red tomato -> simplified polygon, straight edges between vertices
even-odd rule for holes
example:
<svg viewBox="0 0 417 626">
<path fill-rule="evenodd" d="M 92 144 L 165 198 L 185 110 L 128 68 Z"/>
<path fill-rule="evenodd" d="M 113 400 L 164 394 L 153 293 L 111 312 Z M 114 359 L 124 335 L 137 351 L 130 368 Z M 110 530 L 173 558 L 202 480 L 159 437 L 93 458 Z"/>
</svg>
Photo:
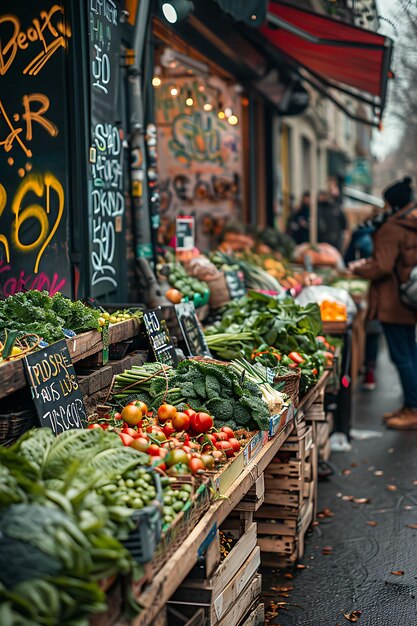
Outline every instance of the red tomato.
<svg viewBox="0 0 417 626">
<path fill-rule="evenodd" d="M 161 428 L 157 426 L 153 425 L 146 428 L 146 432 L 150 434 L 152 438 L 153 438 L 162 443 L 166 441 L 166 437 L 164 432 L 162 428 Z"/>
<path fill-rule="evenodd" d="M 227 457 L 231 457 L 234 456 L 234 450 L 232 446 L 229 441 L 218 441 L 216 445 L 216 448 L 221 451 L 225 453 Z"/>
<path fill-rule="evenodd" d="M 201 459 L 207 469 L 212 469 L 214 466 L 214 459 L 213 455 L 209 454 L 203 454 L 202 456 L 201 454 Z"/>
<path fill-rule="evenodd" d="M 189 446 L 185 445 L 184 444 L 182 448 L 187 454 L 191 452 L 191 448 Z"/>
<path fill-rule="evenodd" d="M 213 418 L 208 414 L 204 412 L 200 412 L 191 417 L 191 426 L 193 430 L 198 433 L 205 433 L 209 431 L 213 426 Z"/>
<path fill-rule="evenodd" d="M 196 415 L 196 411 L 194 411 L 194 410 L 190 408 L 186 410 L 185 409 L 184 413 L 191 418 L 192 416 Z"/>
<path fill-rule="evenodd" d="M 160 456 L 160 447 L 156 444 L 150 444 L 146 450 L 147 453 L 152 456 Z"/>
<path fill-rule="evenodd" d="M 103 423 L 98 424 L 100 425 L 100 426 L 103 430 L 107 430 L 109 428 L 109 424 Z"/>
<path fill-rule="evenodd" d="M 122 430 L 122 433 L 126 434 L 130 436 L 135 439 L 139 437 L 140 436 L 138 432 L 133 429 L 129 427 L 127 427 Z"/>
<path fill-rule="evenodd" d="M 225 433 L 229 439 L 235 437 L 234 431 L 229 427 L 226 426 L 221 428 L 221 432 Z"/>
<path fill-rule="evenodd" d="M 217 450 L 213 450 L 213 451 L 211 454 L 215 460 L 216 461 L 218 461 L 222 459 L 223 457 L 224 456 L 222 451 L 215 449 Z"/>
<path fill-rule="evenodd" d="M 216 432 L 214 435 L 216 439 L 216 441 L 227 441 L 229 438 L 227 434 L 223 432 Z"/>
<path fill-rule="evenodd" d="M 175 429 L 172 424 L 172 421 L 167 421 L 164 426 L 163 429 L 164 435 L 165 433 L 166 438 L 169 438 L 171 434 L 175 432 Z"/>
<path fill-rule="evenodd" d="M 234 451 L 235 452 L 239 452 L 241 448 L 240 442 L 235 438 L 233 437 L 229 439 L 229 443 L 230 443 Z"/>
<path fill-rule="evenodd" d="M 115 412 L 113 416 L 113 419 L 117 420 L 121 420 L 122 418 L 121 413 L 119 412 Z"/>
<path fill-rule="evenodd" d="M 205 466 L 202 460 L 198 458 L 192 457 L 189 461 L 188 465 L 192 473 L 195 474 L 202 470 L 204 471 L 205 470 Z"/>
<path fill-rule="evenodd" d="M 176 415 L 177 411 L 176 408 L 172 405 L 166 404 L 162 404 L 158 409 L 158 417 L 159 421 L 164 423 L 168 420 L 172 420 L 172 418 Z"/>
<path fill-rule="evenodd" d="M 140 437 L 136 439 L 131 438 L 133 439 L 132 440 L 129 445 L 131 447 L 141 452 L 146 452 L 149 445 L 149 441 L 145 438 L 144 437 Z M 129 435 L 125 435 L 123 436 L 127 436 Z"/>
<path fill-rule="evenodd" d="M 175 416 L 172 419 L 172 424 L 175 430 L 178 431 L 185 431 L 189 429 L 190 425 L 190 416 L 188 415 L 184 412 L 177 412 Z"/>
<path fill-rule="evenodd" d="M 100 425 L 96 423 L 88 425 L 87 429 L 95 429 L 100 428 Z"/>
<path fill-rule="evenodd" d="M 165 448 L 161 448 L 160 447 L 159 452 L 160 457 L 164 458 L 169 454 L 169 450 L 168 450 Z"/>
<path fill-rule="evenodd" d="M 129 435 L 125 433 L 120 433 L 119 436 L 125 446 L 129 446 L 132 442 L 136 441 Z"/>
<path fill-rule="evenodd" d="M 164 462 L 163 458 L 157 456 L 153 456 L 151 466 L 153 467 L 157 467 L 163 471 L 167 470 L 166 469 L 166 465 Z"/>
</svg>

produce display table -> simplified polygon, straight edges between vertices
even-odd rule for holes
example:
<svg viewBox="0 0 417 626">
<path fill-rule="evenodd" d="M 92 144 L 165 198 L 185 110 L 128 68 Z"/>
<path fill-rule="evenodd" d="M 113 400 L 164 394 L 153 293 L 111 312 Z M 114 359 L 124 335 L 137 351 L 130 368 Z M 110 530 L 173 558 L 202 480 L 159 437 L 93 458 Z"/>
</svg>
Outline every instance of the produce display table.
<svg viewBox="0 0 417 626">
<path fill-rule="evenodd" d="M 117 626 L 153 626 L 156 622 L 157 616 L 196 563 L 198 558 L 198 550 L 215 528 L 219 526 L 239 504 L 244 497 L 262 475 L 287 439 L 293 429 L 294 424 L 291 420 L 278 435 L 268 441 L 257 455 L 247 466 L 229 488 L 221 499 L 215 502 L 159 573 L 154 578 L 152 583 L 135 598 L 144 609 L 137 618 L 131 621 L 123 620 L 117 621 Z M 326 371 L 315 386 L 300 402 L 296 414 L 302 416 L 319 400 L 323 398 L 325 386 L 329 376 L 330 372 Z M 112 622 L 102 622 L 99 626 L 112 626 Z"/>
</svg>

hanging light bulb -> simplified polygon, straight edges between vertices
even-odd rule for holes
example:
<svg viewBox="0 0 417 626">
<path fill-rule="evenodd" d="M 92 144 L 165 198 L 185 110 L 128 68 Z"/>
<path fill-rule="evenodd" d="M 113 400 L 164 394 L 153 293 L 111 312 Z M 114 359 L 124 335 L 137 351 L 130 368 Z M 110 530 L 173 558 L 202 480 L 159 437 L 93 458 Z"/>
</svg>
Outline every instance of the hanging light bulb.
<svg viewBox="0 0 417 626">
<path fill-rule="evenodd" d="M 192 95 L 191 90 L 188 90 L 187 93 L 187 97 L 185 102 L 187 106 L 193 106 L 194 102 Z"/>
<path fill-rule="evenodd" d="M 162 2 L 162 12 L 165 18 L 169 23 L 174 24 L 182 20 L 187 18 L 189 14 L 193 11 L 194 7 L 192 0 L 172 0 L 169 2 Z"/>
<path fill-rule="evenodd" d="M 237 116 L 233 114 L 232 115 L 228 117 L 228 123 L 233 126 L 237 125 L 239 121 Z"/>
<path fill-rule="evenodd" d="M 227 118 L 231 117 L 233 114 L 233 112 L 231 108 L 230 107 L 226 107 L 224 110 L 224 112 Z"/>
<path fill-rule="evenodd" d="M 152 80 L 152 83 L 153 87 L 159 87 L 162 83 L 162 81 L 160 77 L 158 76 L 154 76 Z"/>
<path fill-rule="evenodd" d="M 170 90 L 170 92 L 171 96 L 175 97 L 176 96 L 179 94 L 179 89 L 176 87 L 172 87 Z"/>
<path fill-rule="evenodd" d="M 217 115 L 220 120 L 222 120 L 226 118 L 226 115 L 223 109 L 223 106 L 221 101 L 219 101 L 218 104 L 218 110 Z"/>
<path fill-rule="evenodd" d="M 207 102 L 203 106 L 204 111 L 210 112 L 213 108 L 212 104 Z"/>
</svg>

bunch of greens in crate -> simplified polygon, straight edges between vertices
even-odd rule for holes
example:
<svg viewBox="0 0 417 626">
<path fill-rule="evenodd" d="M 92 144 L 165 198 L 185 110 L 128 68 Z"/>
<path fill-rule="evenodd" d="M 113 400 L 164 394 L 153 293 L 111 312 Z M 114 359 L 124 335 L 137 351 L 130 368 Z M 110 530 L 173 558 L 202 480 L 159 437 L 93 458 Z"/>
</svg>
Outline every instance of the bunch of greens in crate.
<svg viewBox="0 0 417 626">
<path fill-rule="evenodd" d="M 250 358 L 253 350 L 262 344 L 276 347 L 283 352 L 288 352 L 296 350 L 311 354 L 317 351 L 316 336 L 321 333 L 322 325 L 318 304 L 312 303 L 304 307 L 297 304 L 291 299 L 281 300 L 275 297 L 251 291 L 247 296 L 229 303 L 223 308 L 221 320 L 206 329 L 206 337 L 209 348 L 220 357 L 228 360 L 242 356 Z"/>
<path fill-rule="evenodd" d="M 15 294 L 0 302 L 0 333 L 7 331 L 19 331 L 23 334 L 34 333 L 49 343 L 65 338 L 63 329 L 68 329 L 77 333 L 93 329 L 100 329 L 99 319 L 101 315 L 100 311 L 86 306 L 80 301 L 72 301 L 58 292 L 51 298 L 46 291 L 32 291 Z"/>
<path fill-rule="evenodd" d="M 190 359 L 181 362 L 168 380 L 169 387 L 167 392 L 165 379 L 155 379 L 151 384 L 150 390 L 153 397 L 152 406 L 158 407 L 164 400 L 176 406 L 186 404 L 197 411 L 206 411 L 215 418 L 216 427 L 229 426 L 233 429 L 244 428 L 248 431 L 258 429 L 267 430 L 269 422 L 269 409 L 262 397 L 262 393 L 259 385 L 241 377 L 235 370 L 224 365 L 211 362 Z"/>
<path fill-rule="evenodd" d="M 120 542 L 127 537 L 133 525 L 131 519 L 132 511 L 123 497 L 110 502 L 105 488 L 144 463 L 147 457 L 134 450 L 125 448 L 117 435 L 100 430 L 70 430 L 56 438 L 49 429 L 31 430 L 9 449 L 0 448 L 0 623 L 27 626 L 58 624 L 62 626 L 88 626 L 90 615 L 105 610 L 105 596 L 98 581 L 110 576 L 132 571 L 134 564 L 129 553 Z"/>
</svg>

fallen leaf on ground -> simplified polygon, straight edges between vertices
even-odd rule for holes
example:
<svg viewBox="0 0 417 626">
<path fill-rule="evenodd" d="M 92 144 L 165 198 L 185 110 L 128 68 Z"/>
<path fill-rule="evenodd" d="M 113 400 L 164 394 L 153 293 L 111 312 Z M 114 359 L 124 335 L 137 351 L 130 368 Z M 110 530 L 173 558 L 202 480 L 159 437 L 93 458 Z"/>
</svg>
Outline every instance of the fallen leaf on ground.
<svg viewBox="0 0 417 626">
<path fill-rule="evenodd" d="M 351 467 L 356 468 L 354 467 L 358 467 L 358 463 L 354 462 L 352 462 L 351 465 Z"/>
<path fill-rule="evenodd" d="M 270 588 L 273 591 L 282 592 L 286 592 L 291 591 L 295 588 L 292 586 L 275 586 Z"/>
<path fill-rule="evenodd" d="M 414 482 L 413 480 L 413 485 L 417 485 L 417 480 L 415 480 Z"/>
<path fill-rule="evenodd" d="M 390 453 L 390 454 L 394 452 L 394 448 L 390 448 L 389 450 L 388 448 L 388 453 Z"/>
<path fill-rule="evenodd" d="M 367 521 L 366 524 L 373 527 L 375 527 L 379 524 L 375 521 Z"/>
<path fill-rule="evenodd" d="M 292 573 L 287 572 L 287 573 L 284 574 L 285 579 L 286 578 L 293 579 L 294 577 Z"/>
<path fill-rule="evenodd" d="M 342 496 L 342 500 L 347 501 L 353 501 L 354 499 L 354 497 L 352 496 Z"/>
<path fill-rule="evenodd" d="M 417 524 L 409 524 L 405 527 L 412 529 L 417 529 Z"/>
<path fill-rule="evenodd" d="M 341 498 L 343 494 L 340 492 L 339 491 L 336 495 L 336 497 Z"/>
<path fill-rule="evenodd" d="M 350 471 L 352 470 L 346 469 L 342 471 L 342 474 L 345 475 L 349 475 L 353 472 Z"/>
<path fill-rule="evenodd" d="M 405 572 L 401 570 L 394 570 L 396 571 L 392 571 L 391 574 L 397 576 L 403 576 Z"/>
<path fill-rule="evenodd" d="M 323 546 L 322 553 L 324 555 L 328 555 L 332 554 L 333 548 L 330 546 L 325 546 L 324 548 Z"/>
<path fill-rule="evenodd" d="M 350 621 L 351 622 L 357 622 L 360 618 L 362 614 L 362 612 L 358 610 L 355 610 L 350 613 L 345 613 L 343 614 L 346 620 Z"/>
<path fill-rule="evenodd" d="M 301 564 L 297 564 L 296 567 L 298 569 L 305 569 L 306 567 L 306 565 Z"/>
<path fill-rule="evenodd" d="M 319 522 L 317 521 L 313 521 L 312 524 L 313 527 L 315 527 L 319 525 Z"/>
<path fill-rule="evenodd" d="M 390 484 L 386 486 L 387 490 L 391 491 L 395 491 L 397 490 L 397 486 Z"/>
<path fill-rule="evenodd" d="M 404 505 L 404 510 L 412 510 L 413 508 L 414 507 L 410 505 L 406 505 L 405 507 Z"/>
<path fill-rule="evenodd" d="M 354 498 L 353 502 L 354 501 L 357 504 L 362 504 L 369 503 L 370 501 L 370 499 L 368 498 Z"/>
<path fill-rule="evenodd" d="M 374 472 L 374 475 L 377 476 L 383 476 L 384 474 L 385 473 L 381 470 L 378 470 Z"/>
</svg>

